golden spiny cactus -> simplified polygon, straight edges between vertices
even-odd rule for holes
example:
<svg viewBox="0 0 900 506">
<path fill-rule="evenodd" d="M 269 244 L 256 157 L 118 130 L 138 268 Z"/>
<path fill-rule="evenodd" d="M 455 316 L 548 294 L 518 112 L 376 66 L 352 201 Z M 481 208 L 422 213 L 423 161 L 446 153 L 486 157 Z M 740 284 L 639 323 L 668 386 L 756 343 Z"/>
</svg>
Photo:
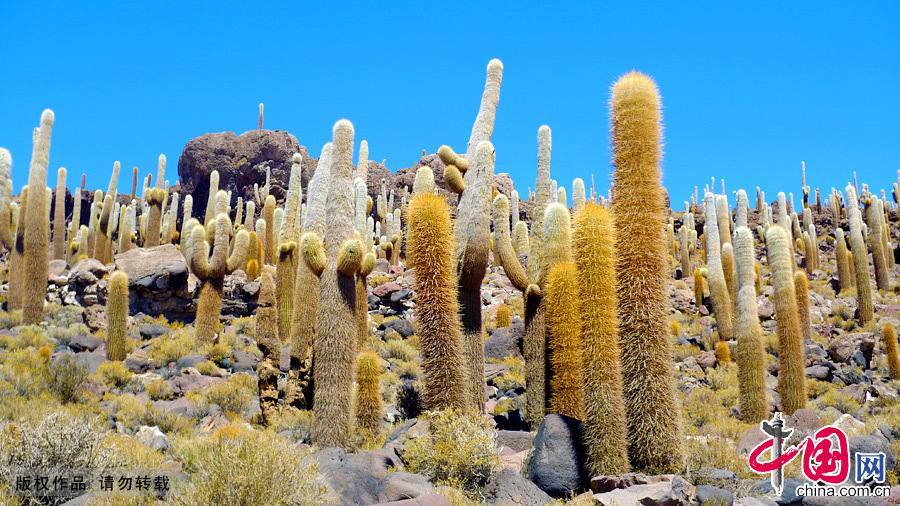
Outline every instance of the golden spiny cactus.
<svg viewBox="0 0 900 506">
<path fill-rule="evenodd" d="M 233 248 L 230 255 L 228 250 L 232 227 L 229 217 L 221 213 L 214 222 L 210 222 L 210 227 L 214 227 L 214 243 L 211 247 L 208 241 L 205 227 L 197 226 L 191 231 L 193 235 L 192 242 L 191 271 L 201 282 L 195 325 L 196 338 L 199 343 L 211 341 L 218 328 L 220 318 L 224 277 L 244 264 L 248 250 L 249 236 L 243 229 L 236 234 Z"/>
<path fill-rule="evenodd" d="M 154 247 L 160 245 L 162 211 L 168 196 L 167 192 L 163 187 L 165 175 L 166 161 L 166 156 L 161 154 L 158 159 L 157 178 L 155 188 L 148 189 L 144 197 L 149 207 L 149 219 L 144 242 L 144 247 Z"/>
<path fill-rule="evenodd" d="M 379 355 L 372 351 L 359 354 L 356 365 L 357 388 L 356 395 L 356 420 L 357 428 L 368 438 L 377 438 L 380 430 L 383 413 L 383 405 L 380 379 L 382 368 Z"/>
<path fill-rule="evenodd" d="M 798 270 L 794 274 L 794 280 L 795 294 L 797 298 L 797 307 L 801 330 L 804 341 L 811 339 L 811 328 L 810 313 L 808 279 L 806 273 Z"/>
<path fill-rule="evenodd" d="M 900 380 L 900 352 L 898 352 L 898 344 L 896 330 L 892 324 L 886 323 L 882 329 L 882 335 L 884 342 L 884 348 L 888 364 L 890 378 L 894 380 Z"/>
<path fill-rule="evenodd" d="M 453 259 L 453 234 L 448 205 L 443 198 L 431 193 L 418 193 L 409 202 L 408 247 L 408 259 L 411 266 L 416 269 L 415 286 L 417 301 L 415 312 L 418 334 L 421 340 L 425 389 L 424 404 L 429 410 L 466 408 L 466 371 L 462 364 L 462 336 L 460 331 Z"/>
<path fill-rule="evenodd" d="M 868 267 L 868 255 L 862 233 L 862 219 L 855 189 L 853 185 L 848 185 L 845 189 L 847 203 L 846 207 L 850 229 L 849 241 L 854 264 L 853 269 L 855 277 L 856 294 L 858 303 L 859 323 L 864 326 L 874 318 L 874 310 L 872 298 L 872 292 Z"/>
<path fill-rule="evenodd" d="M 664 239 L 665 211 L 660 169 L 661 153 L 661 102 L 655 82 L 645 75 L 633 71 L 621 78 L 613 87 L 610 101 L 614 171 L 613 212 L 616 218 L 616 236 L 619 337 L 622 353 L 623 386 L 628 424 L 629 459 L 635 468 L 653 472 L 672 472 L 680 468 L 682 459 L 680 416 L 676 401 L 671 347 L 666 327 L 668 313 L 666 247 Z"/>
<path fill-rule="evenodd" d="M 578 294 L 578 274 L 573 263 L 569 261 L 556 264 L 550 271 L 546 290 L 547 308 L 547 324 L 551 362 L 550 397 L 550 411 L 581 420 L 584 420 L 584 400 L 583 396 L 584 380 L 582 372 L 582 341 Z"/>
<path fill-rule="evenodd" d="M 500 328 L 507 327 L 511 325 L 511 312 L 509 306 L 505 304 L 500 304 L 497 308 L 495 314 L 495 327 Z"/>
<path fill-rule="evenodd" d="M 264 201 L 262 212 L 263 218 L 266 224 L 264 237 L 262 237 L 264 246 L 264 255 L 265 263 L 269 265 L 275 265 L 277 248 L 276 243 L 276 228 L 274 222 L 276 203 L 274 195 L 268 195 Z"/>
<path fill-rule="evenodd" d="M 852 277 L 850 273 L 850 266 L 846 241 L 843 229 L 838 226 L 835 230 L 835 256 L 836 270 L 838 275 L 839 287 L 839 292 L 844 292 L 853 286 Z"/>
<path fill-rule="evenodd" d="M 53 224 L 53 259 L 65 259 L 66 245 L 66 236 L 65 209 L 66 179 L 67 173 L 66 168 L 62 167 L 58 169 L 57 178 L 57 183 L 55 193 L 55 198 Z"/>
<path fill-rule="evenodd" d="M 629 470 L 627 451 L 626 423 L 623 398 L 616 311 L 614 227 L 609 212 L 600 205 L 589 203 L 576 213 L 573 235 L 573 249 L 579 277 L 578 290 L 581 317 L 584 394 L 584 434 L 589 469 L 592 475 L 622 474 Z"/>
<path fill-rule="evenodd" d="M 107 313 L 107 359 L 113 361 L 123 361 L 128 353 L 127 321 L 129 310 L 129 291 L 127 274 L 123 271 L 116 271 L 109 277 L 109 290 L 106 309 Z"/>
<path fill-rule="evenodd" d="M 734 236 L 734 245 L 736 260 L 738 287 L 736 330 L 737 343 L 736 350 L 736 359 L 738 367 L 738 381 L 740 396 L 740 410 L 742 420 L 749 423 L 755 423 L 768 417 L 767 387 L 765 382 L 766 372 L 765 352 L 762 340 L 762 332 L 759 321 L 755 287 L 756 269 L 757 264 L 754 259 L 754 243 L 753 236 L 748 227 L 737 227 Z"/>
<path fill-rule="evenodd" d="M 797 305 L 793 275 L 792 249 L 786 231 L 781 227 L 770 227 L 766 233 L 766 242 L 768 263 L 771 271 L 779 342 L 779 355 L 780 367 L 778 377 L 778 390 L 781 397 L 782 411 L 789 414 L 806 406 L 805 366 L 803 336 Z"/>
</svg>

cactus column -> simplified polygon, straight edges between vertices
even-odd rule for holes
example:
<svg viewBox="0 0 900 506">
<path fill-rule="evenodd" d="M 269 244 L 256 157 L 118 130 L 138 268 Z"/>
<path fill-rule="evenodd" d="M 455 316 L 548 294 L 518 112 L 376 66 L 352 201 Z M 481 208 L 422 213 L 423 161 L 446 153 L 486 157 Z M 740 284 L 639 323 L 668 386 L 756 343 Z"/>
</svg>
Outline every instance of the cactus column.
<svg viewBox="0 0 900 506">
<path fill-rule="evenodd" d="M 749 423 L 756 423 L 768 416 L 767 388 L 765 382 L 765 353 L 762 341 L 762 332 L 759 321 L 755 287 L 755 265 L 753 235 L 746 226 L 739 226 L 734 232 L 734 247 L 736 260 L 738 289 L 736 330 L 737 346 L 736 358 L 738 369 L 741 419 Z"/>
<path fill-rule="evenodd" d="M 634 468 L 651 472 L 674 472 L 682 466 L 680 413 L 676 405 L 671 346 L 666 326 L 669 304 L 666 292 L 667 274 L 667 255 L 664 237 L 665 213 L 660 169 L 661 153 L 661 104 L 656 84 L 646 75 L 634 72 L 624 75 L 613 87 L 610 104 L 614 164 L 613 209 L 616 221 L 617 278 L 619 337 L 622 353 L 623 384 L 628 425 L 629 457 Z"/>
<path fill-rule="evenodd" d="M 23 324 L 38 324 L 41 320 L 47 285 L 48 268 L 49 228 L 48 204 L 49 193 L 46 189 L 46 178 L 49 161 L 50 142 L 54 119 L 54 113 L 48 109 L 41 114 L 41 123 L 34 141 L 28 184 L 30 191 L 29 199 L 23 211 L 25 216 L 25 229 L 19 228 L 17 234 L 24 235 L 22 294 Z"/>
</svg>

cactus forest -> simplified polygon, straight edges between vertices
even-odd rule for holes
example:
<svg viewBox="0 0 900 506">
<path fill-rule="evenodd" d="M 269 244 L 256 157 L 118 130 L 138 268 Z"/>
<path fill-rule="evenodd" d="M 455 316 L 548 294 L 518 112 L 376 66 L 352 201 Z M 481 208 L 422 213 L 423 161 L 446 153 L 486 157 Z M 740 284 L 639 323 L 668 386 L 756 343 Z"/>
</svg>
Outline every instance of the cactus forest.
<svg viewBox="0 0 900 506">
<path fill-rule="evenodd" d="M 900 172 L 865 182 L 848 170 L 843 188 L 815 188 L 816 171 L 797 160 L 795 185 L 768 196 L 759 188 L 731 188 L 720 178 L 663 183 L 663 93 L 651 76 L 634 71 L 610 79 L 607 121 L 611 148 L 608 192 L 599 192 L 592 173 L 570 181 L 553 179 L 552 125 L 535 125 L 535 159 L 527 195 L 495 167 L 493 136 L 503 83 L 503 63 L 488 61 L 483 88 L 457 89 L 477 113 L 469 135 L 435 140 L 415 165 L 395 172 L 368 157 L 379 150 L 346 118 L 332 123 L 329 143 L 307 149 L 287 132 L 265 129 L 263 104 L 245 134 L 208 134 L 188 141 L 174 171 L 164 153 L 155 168 L 133 167 L 129 194 L 119 193 L 120 162 L 113 161 L 107 188 L 88 188 L 70 167 L 51 172 L 54 124 L 67 118 L 44 109 L 33 132 L 31 155 L 0 149 L 0 233 L 3 310 L 0 317 L 0 498 L 3 504 L 605 504 L 793 504 L 788 490 L 805 482 L 799 458 L 783 468 L 784 493 L 747 466 L 748 454 L 767 437 L 759 426 L 778 412 L 793 430 L 792 445 L 824 426 L 839 427 L 849 438 L 850 453 L 880 452 L 886 456 L 885 483 L 900 492 L 900 359 L 898 355 L 900 226 Z M 21 484 L 41 471 L 90 484 L 71 494 L 54 494 Z M 102 486 L 111 477 L 136 476 L 134 487 Z M 27 186 L 13 188 L 12 174 L 27 174 Z M 672 202 L 673 194 L 691 194 L 686 202 Z"/>
</svg>

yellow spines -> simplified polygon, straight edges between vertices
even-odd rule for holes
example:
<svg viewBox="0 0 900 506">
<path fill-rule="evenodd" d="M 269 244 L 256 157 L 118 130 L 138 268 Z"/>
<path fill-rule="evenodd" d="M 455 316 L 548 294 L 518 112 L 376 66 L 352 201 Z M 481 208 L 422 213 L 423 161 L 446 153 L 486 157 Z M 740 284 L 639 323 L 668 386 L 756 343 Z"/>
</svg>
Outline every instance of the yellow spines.
<svg viewBox="0 0 900 506">
<path fill-rule="evenodd" d="M 469 161 L 464 157 L 454 152 L 453 149 L 446 145 L 443 145 L 439 147 L 437 154 L 446 165 L 452 165 L 458 168 L 458 172 L 464 173 L 469 169 Z"/>
<path fill-rule="evenodd" d="M 749 423 L 756 423 L 767 417 L 769 404 L 767 398 L 765 350 L 762 341 L 762 331 L 759 323 L 757 298 L 753 278 L 759 279 L 758 269 L 760 264 L 754 260 L 754 242 L 753 235 L 747 227 L 741 226 L 735 230 L 734 243 L 739 290 L 737 300 L 736 335 L 737 341 L 735 358 L 738 366 L 738 378 L 741 419 Z"/>
<path fill-rule="evenodd" d="M 444 179 L 450 190 L 460 195 L 465 189 L 465 184 L 463 176 L 458 168 L 454 165 L 446 165 L 443 173 Z"/>
<path fill-rule="evenodd" d="M 256 231 L 249 231 L 249 240 L 247 262 L 245 270 L 247 271 L 248 279 L 253 280 L 257 278 L 260 274 L 260 270 L 262 251 L 262 243 Z M 252 273 L 250 263 L 252 261 L 256 263 Z"/>
<path fill-rule="evenodd" d="M 247 262 L 246 267 L 246 272 L 248 279 L 253 280 L 259 277 L 260 273 L 260 266 L 258 260 L 254 258 L 250 258 Z"/>
<path fill-rule="evenodd" d="M 324 270 L 327 264 L 327 259 L 322 241 L 315 232 L 306 232 L 301 237 L 300 247 L 301 255 L 308 269 L 318 277 Z"/>
<path fill-rule="evenodd" d="M 27 186 L 24 186 L 20 194 L 20 209 L 15 219 L 14 240 L 10 255 L 8 271 L 9 275 L 7 310 L 9 312 L 22 309 L 24 294 L 23 288 L 24 278 L 23 266 L 24 260 L 25 214 L 24 210 L 27 209 L 27 204 L 29 191 Z"/>
<path fill-rule="evenodd" d="M 725 341 L 720 340 L 716 342 L 715 349 L 715 353 L 716 361 L 718 365 L 722 365 L 727 364 L 731 362 L 731 354 L 729 344 Z"/>
<path fill-rule="evenodd" d="M 493 205 L 494 241 L 496 252 L 507 276 L 514 287 L 521 291 L 525 290 L 529 283 L 525 270 L 520 261 L 511 240 L 509 222 L 509 201 L 505 195 L 499 194 L 494 198 Z"/>
<path fill-rule="evenodd" d="M 579 277 L 578 290 L 581 320 L 584 393 L 584 438 L 586 445 L 587 463 L 592 475 L 623 474 L 629 470 L 627 451 L 626 422 L 624 410 L 616 311 L 615 240 L 613 223 L 609 211 L 602 206 L 588 202 L 576 213 L 573 234 L 573 249 Z"/>
<path fill-rule="evenodd" d="M 850 272 L 850 266 L 847 247 L 843 229 L 838 226 L 835 230 L 835 256 L 836 270 L 840 287 L 838 292 L 844 292 L 852 287 L 852 278 Z"/>
<path fill-rule="evenodd" d="M 884 348 L 888 364 L 890 378 L 894 380 L 900 380 L 900 352 L 898 352 L 898 343 L 896 331 L 894 327 L 891 323 L 886 323 L 882 329 L 882 335 L 884 342 Z"/>
<path fill-rule="evenodd" d="M 793 275 L 793 254 L 787 233 L 783 227 L 773 226 L 766 231 L 766 242 L 768 263 L 772 274 L 771 279 L 774 290 L 774 301 L 779 341 L 779 352 L 780 368 L 778 378 L 778 390 L 781 397 L 782 411 L 789 414 L 806 406 L 805 366 L 803 336 L 797 305 Z"/>
<path fill-rule="evenodd" d="M 361 241 L 357 239 L 350 239 L 342 244 L 338 253 L 337 266 L 337 271 L 344 276 L 353 276 L 358 273 L 361 265 L 364 254 L 364 250 Z"/>
<path fill-rule="evenodd" d="M 704 277 L 702 271 L 700 267 L 694 269 L 693 274 L 694 289 L 695 301 L 698 308 L 703 304 L 704 300 Z"/>
<path fill-rule="evenodd" d="M 550 380 L 550 411 L 581 420 L 585 419 L 583 393 L 584 381 L 582 371 L 582 345 L 578 295 L 578 277 L 575 265 L 571 262 L 563 262 L 555 265 L 549 272 L 546 299 L 547 323 L 551 369 Z"/>
<path fill-rule="evenodd" d="M 736 302 L 737 292 L 737 284 L 735 278 L 735 265 L 733 247 L 729 241 L 722 246 L 722 265 L 725 282 L 729 295 L 729 301 L 731 305 L 732 313 L 733 318 L 733 309 Z"/>
<path fill-rule="evenodd" d="M 379 356 L 375 352 L 369 351 L 358 355 L 356 366 L 357 387 L 356 396 L 356 420 L 357 428 L 368 438 L 376 438 L 379 434 L 383 412 L 383 406 L 380 379 L 382 369 Z"/>
<path fill-rule="evenodd" d="M 619 339 L 622 351 L 623 386 L 628 424 L 629 458 L 634 469 L 652 472 L 673 472 L 681 468 L 682 456 L 680 419 L 676 405 L 671 346 L 666 327 L 669 304 L 666 289 L 668 279 L 666 245 L 663 237 L 666 213 L 660 173 L 661 151 L 661 103 L 655 83 L 643 74 L 632 72 L 621 78 L 613 87 L 610 101 L 614 172 L 613 214 L 616 218 L 617 287 L 618 297 Z"/>
<path fill-rule="evenodd" d="M 434 410 L 449 408 L 463 409 L 467 406 L 465 385 L 467 380 L 462 363 L 462 340 L 458 315 L 459 309 L 455 287 L 456 283 L 454 269 L 454 241 L 449 209 L 443 198 L 431 193 L 415 194 L 409 203 L 408 244 L 408 262 L 416 270 L 415 287 L 417 297 L 416 316 L 422 351 L 425 388 L 424 403 L 427 409 Z"/>
<path fill-rule="evenodd" d="M 297 265 L 298 244 L 293 239 L 280 244 L 276 275 L 276 283 L 278 319 L 278 329 L 280 338 L 286 340 L 290 333 L 290 329 L 293 312 L 293 294 Z"/>
<path fill-rule="evenodd" d="M 497 308 L 495 314 L 495 327 L 500 328 L 507 327 L 511 325 L 511 312 L 509 306 L 505 304 L 500 304 Z"/>
<path fill-rule="evenodd" d="M 807 273 L 797 270 L 794 274 L 794 285 L 801 331 L 804 341 L 811 339 L 811 326 L 808 281 Z"/>
<path fill-rule="evenodd" d="M 154 247 L 160 245 L 160 239 L 162 212 L 162 206 L 166 200 L 167 194 L 164 189 L 158 187 L 148 190 L 147 201 L 149 205 L 149 217 L 146 234 L 144 241 L 144 247 Z"/>
<path fill-rule="evenodd" d="M 57 184 L 55 192 L 55 197 L 53 223 L 53 259 L 65 259 L 66 247 L 65 201 L 66 189 L 66 179 L 67 173 L 66 169 L 62 167 L 58 169 L 57 178 Z"/>
<path fill-rule="evenodd" d="M 127 320 L 129 312 L 129 291 L 127 274 L 123 271 L 116 271 L 109 277 L 109 289 L 107 301 L 107 345 L 106 356 L 109 361 L 121 361 L 125 359 L 128 352 L 128 338 L 126 334 Z"/>
<path fill-rule="evenodd" d="M 24 233 L 24 248 L 22 282 L 23 324 L 37 324 L 41 321 L 47 285 L 50 230 L 48 217 L 50 193 L 46 188 L 46 178 L 49 161 L 50 140 L 54 121 L 54 113 L 48 109 L 42 112 L 40 127 L 34 132 L 32 157 L 29 174 L 30 197 L 21 212 L 25 215 L 25 229 L 18 228 L 18 234 Z"/>
<path fill-rule="evenodd" d="M 754 266 L 755 276 L 754 278 L 755 290 L 756 295 L 758 296 L 762 294 L 763 284 L 762 272 L 761 271 L 762 266 L 759 262 L 755 262 Z"/>
<path fill-rule="evenodd" d="M 263 218 L 266 222 L 264 242 L 264 255 L 265 263 L 271 265 L 275 265 L 276 243 L 276 230 L 274 224 L 274 218 L 276 203 L 274 195 L 268 195 L 265 199 L 262 212 Z"/>
</svg>

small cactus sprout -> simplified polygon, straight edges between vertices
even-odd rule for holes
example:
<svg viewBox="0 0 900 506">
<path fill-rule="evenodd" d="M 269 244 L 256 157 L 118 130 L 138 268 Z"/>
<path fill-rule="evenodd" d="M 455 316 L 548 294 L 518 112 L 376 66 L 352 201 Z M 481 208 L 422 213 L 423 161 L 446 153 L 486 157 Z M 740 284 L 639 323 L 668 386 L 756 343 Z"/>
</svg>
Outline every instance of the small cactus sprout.
<svg viewBox="0 0 900 506">
<path fill-rule="evenodd" d="M 128 276 L 124 271 L 116 271 L 109 277 L 109 292 L 107 302 L 107 359 L 113 361 L 123 361 L 128 353 L 128 338 L 126 333 L 127 321 L 129 310 L 129 299 Z"/>
<path fill-rule="evenodd" d="M 67 173 L 66 168 L 62 167 L 58 169 L 57 178 L 57 183 L 55 192 L 53 224 L 53 259 L 65 259 L 66 243 L 65 203 L 66 189 L 66 177 Z"/>
<path fill-rule="evenodd" d="M 693 272 L 694 291 L 695 297 L 695 302 L 698 307 L 702 305 L 704 301 L 704 286 L 705 280 L 703 272 L 706 269 L 700 268 L 696 268 Z"/>
<path fill-rule="evenodd" d="M 197 342 L 210 342 L 218 329 L 221 312 L 222 296 L 224 277 L 245 263 L 249 242 L 249 234 L 243 229 L 236 234 L 233 248 L 230 255 L 228 249 L 232 226 L 229 218 L 221 213 L 214 224 L 214 241 L 212 248 L 208 242 L 205 227 L 195 226 L 192 231 L 191 260 L 191 272 L 201 281 L 195 326 Z"/>
<path fill-rule="evenodd" d="M 511 324 L 511 311 L 509 306 L 505 304 L 500 304 L 497 308 L 495 314 L 495 326 L 498 328 L 509 327 Z"/>
<path fill-rule="evenodd" d="M 30 195 L 22 212 L 25 216 L 24 227 L 18 228 L 17 235 L 24 235 L 23 249 L 22 298 L 23 324 L 37 324 L 41 321 L 47 286 L 50 229 L 48 217 L 50 192 L 46 190 L 46 182 L 51 136 L 54 120 L 54 112 L 48 109 L 42 112 L 40 126 L 35 133 L 28 184 Z"/>
<path fill-rule="evenodd" d="M 715 349 L 715 353 L 716 361 L 718 365 L 722 365 L 727 364 L 731 362 L 731 353 L 729 345 L 727 341 L 720 340 L 716 342 Z"/>
<path fill-rule="evenodd" d="M 858 303 L 859 323 L 864 326 L 874 318 L 874 311 L 868 266 L 868 256 L 863 235 L 863 224 L 858 202 L 856 190 L 853 185 L 848 185 L 845 189 L 846 197 L 846 207 L 850 229 L 849 242 L 854 264 L 853 269 L 855 277 L 856 294 Z"/>
<path fill-rule="evenodd" d="M 682 464 L 681 429 L 677 412 L 671 347 L 665 323 L 668 315 L 666 248 L 664 239 L 665 211 L 660 169 L 661 149 L 661 103 L 656 84 L 645 75 L 633 71 L 620 79 L 613 87 L 610 100 L 615 194 L 612 203 L 616 226 L 618 315 L 625 402 L 628 423 L 629 457 L 633 468 L 655 472 L 673 472 Z"/>
<path fill-rule="evenodd" d="M 806 406 L 805 366 L 803 336 L 797 306 L 793 273 L 793 264 L 791 248 L 786 230 L 781 227 L 770 227 L 766 234 L 766 244 L 768 263 L 772 273 L 772 283 L 774 290 L 774 301 L 779 341 L 779 352 L 780 368 L 778 378 L 778 390 L 781 396 L 781 408 L 785 413 L 790 414 Z"/>
<path fill-rule="evenodd" d="M 896 331 L 894 327 L 891 323 L 885 323 L 882 329 L 882 335 L 884 343 L 884 351 L 888 362 L 889 376 L 892 380 L 900 380 L 900 352 L 898 352 L 898 343 Z"/>
<path fill-rule="evenodd" d="M 738 380 L 740 396 L 740 408 L 741 418 L 748 423 L 755 423 L 767 417 L 768 413 L 767 387 L 765 381 L 766 374 L 765 353 L 762 341 L 762 332 L 759 321 L 755 287 L 756 267 L 754 256 L 754 242 L 752 232 L 745 226 L 740 226 L 735 229 L 734 240 L 738 288 L 736 330 L 737 343 L 736 350 L 736 360 L 738 367 Z"/>
<path fill-rule="evenodd" d="M 359 354 L 356 364 L 357 387 L 356 396 L 356 421 L 357 427 L 366 438 L 376 439 L 380 430 L 383 413 L 383 405 L 380 379 L 382 371 L 381 360 L 377 353 L 371 351 Z"/>
</svg>

